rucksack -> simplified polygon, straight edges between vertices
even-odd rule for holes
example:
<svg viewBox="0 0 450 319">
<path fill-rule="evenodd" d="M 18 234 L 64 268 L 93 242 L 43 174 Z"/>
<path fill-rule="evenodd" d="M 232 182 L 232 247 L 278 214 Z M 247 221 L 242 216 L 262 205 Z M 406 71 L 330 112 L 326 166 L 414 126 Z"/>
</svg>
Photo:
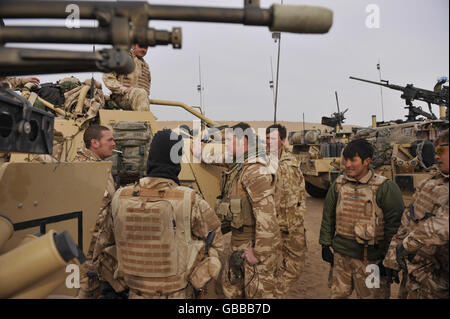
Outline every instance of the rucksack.
<svg viewBox="0 0 450 319">
<path fill-rule="evenodd" d="M 133 183 L 146 175 L 147 160 L 150 142 L 153 135 L 147 122 L 127 122 L 123 121 L 113 125 L 113 134 L 116 145 L 116 149 L 122 152 L 112 156 L 111 159 L 113 163 L 112 170 L 112 174 L 117 184 L 122 185 Z"/>
</svg>

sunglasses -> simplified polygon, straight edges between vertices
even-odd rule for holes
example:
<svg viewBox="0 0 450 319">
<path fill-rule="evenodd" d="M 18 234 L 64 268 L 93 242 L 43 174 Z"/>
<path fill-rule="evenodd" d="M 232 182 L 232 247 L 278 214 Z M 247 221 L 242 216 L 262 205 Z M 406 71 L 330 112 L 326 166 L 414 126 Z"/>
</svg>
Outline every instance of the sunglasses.
<svg viewBox="0 0 450 319">
<path fill-rule="evenodd" d="M 438 145 L 435 149 L 436 154 L 440 156 L 446 152 L 449 151 L 449 144 L 442 144 Z"/>
</svg>

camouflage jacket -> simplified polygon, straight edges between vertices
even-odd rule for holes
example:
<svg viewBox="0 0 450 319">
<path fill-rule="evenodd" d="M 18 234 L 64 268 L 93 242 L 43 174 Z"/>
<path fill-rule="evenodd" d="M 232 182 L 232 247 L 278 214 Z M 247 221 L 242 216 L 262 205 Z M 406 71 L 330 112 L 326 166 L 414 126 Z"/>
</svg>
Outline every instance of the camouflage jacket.
<svg viewBox="0 0 450 319">
<path fill-rule="evenodd" d="M 112 73 L 108 73 L 103 75 L 103 81 L 108 89 L 114 94 L 122 95 L 125 94 L 125 90 L 130 87 L 141 88 L 146 90 L 148 95 L 150 94 L 151 76 L 148 64 L 146 63 L 144 59 L 136 57 L 130 51 L 130 55 L 135 63 L 135 68 L 133 72 L 129 74 L 123 75 L 119 75 L 114 72 Z"/>
<path fill-rule="evenodd" d="M 384 266 L 394 269 L 401 270 L 396 260 L 396 254 L 395 249 L 402 242 L 407 251 L 416 253 L 413 259 L 406 259 L 409 276 L 419 282 L 430 273 L 438 269 L 446 270 L 448 277 L 448 260 L 449 244 L 448 240 L 449 226 L 449 178 L 438 171 L 436 174 L 420 183 L 415 192 L 413 198 L 412 206 L 405 209 L 402 218 L 402 223 L 398 230 L 397 234 L 393 237 L 387 254 L 384 260 Z M 429 218 L 425 218 L 421 210 L 421 206 L 431 214 Z M 415 221 L 411 220 L 411 207 L 415 207 L 414 217 Z"/>
<path fill-rule="evenodd" d="M 270 262 L 274 261 L 277 262 L 281 252 L 281 239 L 280 230 L 276 214 L 274 196 L 276 177 L 272 174 L 267 162 L 258 156 L 256 163 L 249 163 L 247 159 L 241 166 L 238 176 L 234 181 L 239 184 L 226 188 L 237 190 L 239 196 L 243 197 L 247 197 L 250 202 L 253 216 L 255 220 L 254 233 L 251 235 L 252 241 L 246 245 L 253 245 L 255 257 L 263 263 L 267 260 Z M 233 230 L 232 237 L 232 245 L 236 247 L 239 240 L 235 240 L 241 235 L 239 230 Z"/>
<path fill-rule="evenodd" d="M 276 208 L 280 230 L 287 232 L 291 229 L 295 228 L 303 222 L 304 215 L 306 211 L 306 200 L 305 183 L 303 175 L 300 169 L 300 164 L 297 158 L 284 147 L 280 159 L 278 162 L 278 168 L 276 176 L 275 193 L 275 200 Z"/>
<path fill-rule="evenodd" d="M 398 186 L 392 180 L 386 180 L 378 189 L 376 196 L 376 204 L 383 210 L 384 226 L 384 240 L 379 241 L 378 245 L 368 247 L 368 260 L 378 260 L 383 259 L 389 246 L 391 239 L 395 234 L 400 225 L 401 215 L 404 209 L 404 205 L 401 192 Z M 336 183 L 334 182 L 329 189 L 325 199 L 319 241 L 320 245 L 332 246 L 334 250 L 343 255 L 353 258 L 363 260 L 364 247 L 355 240 L 346 239 L 336 234 L 336 207 L 338 199 L 338 195 L 336 191 Z M 366 183 L 372 175 L 368 175 L 358 182 Z"/>
</svg>

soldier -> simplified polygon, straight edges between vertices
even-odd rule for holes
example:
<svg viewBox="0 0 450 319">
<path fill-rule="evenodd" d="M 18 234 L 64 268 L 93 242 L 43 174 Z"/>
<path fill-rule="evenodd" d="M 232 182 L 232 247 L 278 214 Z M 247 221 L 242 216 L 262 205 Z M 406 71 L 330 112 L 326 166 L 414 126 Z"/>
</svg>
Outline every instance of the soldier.
<svg viewBox="0 0 450 319">
<path fill-rule="evenodd" d="M 220 221 L 204 199 L 191 188 L 179 186 L 178 176 L 181 170 L 180 160 L 183 152 L 181 136 L 166 129 L 156 133 L 152 140 L 149 152 L 147 166 L 147 177 L 142 178 L 135 185 L 121 188 L 115 194 L 112 203 L 112 207 L 119 271 L 124 277 L 126 283 L 130 288 L 129 298 L 151 298 L 155 299 L 178 298 L 191 298 L 200 291 L 209 280 L 218 276 L 221 266 L 218 258 L 223 248 L 220 230 Z"/>
<path fill-rule="evenodd" d="M 363 139 L 357 139 L 348 143 L 343 152 L 345 163 L 345 173 L 339 176 L 329 189 L 324 203 L 323 214 L 319 241 L 322 246 L 322 259 L 330 263 L 332 268 L 331 298 L 348 298 L 355 289 L 358 298 L 390 298 L 390 287 L 383 273 L 384 268 L 379 268 L 388 248 L 392 237 L 396 232 L 400 224 L 401 215 L 404 208 L 401 192 L 397 185 L 386 177 L 375 174 L 373 170 L 369 168 L 373 154 L 373 149 L 370 143 Z M 333 248 L 334 254 L 329 247 Z M 368 265 L 379 265 L 370 267 Z"/>
<path fill-rule="evenodd" d="M 228 267 L 224 269 L 222 279 L 225 298 L 276 298 L 276 278 L 281 262 L 281 243 L 280 232 L 276 215 L 274 197 L 275 176 L 269 173 L 267 166 L 267 160 L 260 156 L 256 156 L 256 137 L 248 124 L 242 122 L 233 126 L 231 130 L 226 129 L 226 145 L 228 153 L 233 155 L 234 162 L 224 174 L 222 182 L 222 193 L 216 205 L 216 212 L 224 220 L 230 222 L 231 230 L 231 244 L 232 252 Z"/>
<path fill-rule="evenodd" d="M 104 249 L 114 244 L 114 238 L 111 239 L 112 232 L 108 232 L 108 226 L 111 222 L 111 199 L 115 192 L 115 186 L 111 173 L 109 175 L 101 209 L 97 217 L 85 263 L 82 265 L 81 272 L 79 298 L 86 298 L 95 299 L 100 297 L 102 289 L 108 290 L 112 286 L 116 292 L 121 292 L 125 290 L 126 286 L 119 280 L 114 280 L 113 276 L 115 271 L 114 266 L 115 261 L 110 259 L 114 256 L 114 252 L 107 255 L 103 254 Z M 98 161 L 104 160 L 112 155 L 115 144 L 111 131 L 106 127 L 98 125 L 91 125 L 86 130 L 83 137 L 85 146 L 78 149 L 74 162 Z"/>
<path fill-rule="evenodd" d="M 147 52 L 147 48 L 141 47 L 137 44 L 135 44 L 130 52 L 130 54 L 135 64 L 135 68 L 132 73 L 125 75 L 119 75 L 114 72 L 103 75 L 103 81 L 106 87 L 112 91 L 111 99 L 120 106 L 128 110 L 143 111 L 150 111 L 150 103 L 149 99 L 151 80 L 151 76 L 148 64 L 143 59 Z"/>
<path fill-rule="evenodd" d="M 278 221 L 281 233 L 283 261 L 277 287 L 278 297 L 285 297 L 290 287 L 297 281 L 304 266 L 306 245 L 305 231 L 303 222 L 306 209 L 306 199 L 305 184 L 299 161 L 295 157 L 288 149 L 285 144 L 286 140 L 287 132 L 285 127 L 279 124 L 273 124 L 266 129 L 266 144 L 269 152 L 274 152 L 278 160 L 278 168 L 276 176 L 275 195 L 275 201 Z"/>
<path fill-rule="evenodd" d="M 404 270 L 398 298 L 416 299 L 441 298 L 449 298 L 449 189 L 449 129 L 441 133 L 435 142 L 436 148 L 437 171 L 434 175 L 420 183 L 415 192 L 411 205 L 405 209 L 402 218 L 402 223 L 397 233 L 392 240 L 387 254 L 384 260 L 389 280 L 399 283 L 398 273 L 400 269 Z"/>
</svg>

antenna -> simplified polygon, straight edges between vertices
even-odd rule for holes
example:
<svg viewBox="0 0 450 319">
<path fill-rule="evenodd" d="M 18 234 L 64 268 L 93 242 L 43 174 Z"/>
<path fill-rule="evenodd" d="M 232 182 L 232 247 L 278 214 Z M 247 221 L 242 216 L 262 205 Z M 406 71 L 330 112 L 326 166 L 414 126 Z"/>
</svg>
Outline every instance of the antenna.
<svg viewBox="0 0 450 319">
<path fill-rule="evenodd" d="M 205 111 L 203 105 L 203 100 L 202 93 L 203 89 L 201 79 L 201 59 L 199 54 L 199 85 L 197 87 L 198 93 L 199 91 L 200 99 L 200 109 L 202 114 L 205 115 Z"/>
<path fill-rule="evenodd" d="M 384 111 L 383 98 L 383 94 L 382 92 L 383 86 L 380 86 L 381 105 L 382 109 L 382 120 L 384 123 Z M 389 83 L 381 79 L 381 66 L 380 59 L 378 59 L 378 61 L 377 68 L 379 72 L 379 76 L 380 82 L 386 82 L 387 84 Z"/>
<path fill-rule="evenodd" d="M 280 56 L 281 38 L 281 32 L 279 32 L 278 35 L 278 52 L 277 65 L 276 84 L 275 94 L 274 111 L 274 125 L 276 122 L 277 104 L 278 92 L 279 80 L 279 70 Z M 283 4 L 283 0 L 281 0 L 281 4 Z"/>
<path fill-rule="evenodd" d="M 275 98 L 274 85 L 273 70 L 272 57 L 270 57 L 271 73 L 271 77 L 273 79 L 269 81 L 269 86 L 272 91 L 273 95 L 273 101 L 275 106 Z"/>
</svg>

